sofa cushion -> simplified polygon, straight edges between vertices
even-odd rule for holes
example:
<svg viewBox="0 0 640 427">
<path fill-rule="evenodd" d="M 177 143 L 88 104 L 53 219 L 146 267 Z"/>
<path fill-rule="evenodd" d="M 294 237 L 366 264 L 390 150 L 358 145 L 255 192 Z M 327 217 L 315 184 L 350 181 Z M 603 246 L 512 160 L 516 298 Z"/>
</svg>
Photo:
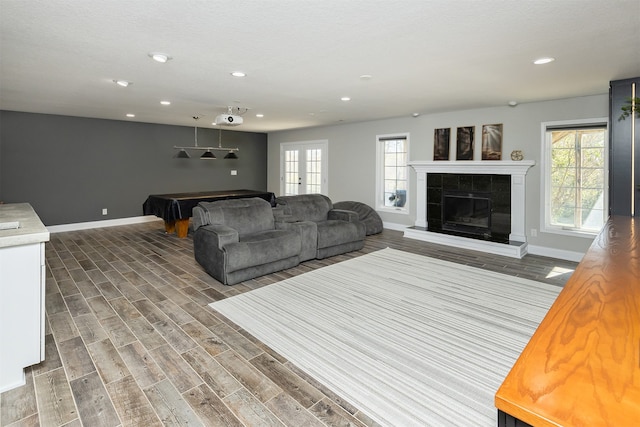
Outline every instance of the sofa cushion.
<svg viewBox="0 0 640 427">
<path fill-rule="evenodd" d="M 273 215 L 270 203 L 260 198 L 249 198 L 245 199 L 238 199 L 224 200 L 212 202 L 202 202 L 198 205 L 206 212 L 203 220 L 202 215 L 199 215 L 199 222 L 204 223 L 208 221 L 209 224 L 222 224 L 238 231 L 239 235 L 242 236 L 261 231 L 272 230 L 275 228 Z"/>
<path fill-rule="evenodd" d="M 333 207 L 330 199 L 324 195 L 318 194 L 304 194 L 306 195 L 286 196 L 276 198 L 276 205 L 283 208 L 284 214 L 289 215 L 297 221 L 312 221 L 316 222 L 326 220 L 329 212 Z"/>
<path fill-rule="evenodd" d="M 291 257 L 297 257 L 301 250 L 301 238 L 299 232 L 292 230 L 266 230 L 243 236 L 240 236 L 240 241 L 235 243 L 231 243 L 224 246 L 223 250 L 225 253 L 226 266 L 225 270 L 227 273 L 253 266 L 265 264 Z"/>
</svg>

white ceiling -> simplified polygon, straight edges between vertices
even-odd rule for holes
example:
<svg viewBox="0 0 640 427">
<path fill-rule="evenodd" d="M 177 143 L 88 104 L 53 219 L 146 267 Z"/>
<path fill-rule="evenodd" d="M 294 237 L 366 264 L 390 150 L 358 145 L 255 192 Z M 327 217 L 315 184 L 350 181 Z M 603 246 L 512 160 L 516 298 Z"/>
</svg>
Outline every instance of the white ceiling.
<svg viewBox="0 0 640 427">
<path fill-rule="evenodd" d="M 228 106 L 249 108 L 238 130 L 261 132 L 475 108 L 506 105 L 510 101 L 525 102 L 607 93 L 609 81 L 640 76 L 640 0 L 268 0 L 82 0 L 0 0 L 0 109 L 193 126 L 193 115 L 203 116 L 198 125 L 206 128 Z M 162 51 L 174 58 L 164 65 L 154 62 L 147 54 Z M 535 67 L 531 61 L 542 56 L 556 57 L 555 63 Z M 113 84 L 115 78 L 134 82 L 126 89 Z M 234 78 L 229 74 L 237 69 L 247 73 L 246 78 Z M 160 100 L 171 100 L 171 106 L 160 106 Z M 340 101 L 341 96 L 351 96 L 350 102 Z M 136 117 L 128 120 L 124 114 L 135 113 Z M 373 76 L 368 81 L 359 77 L 366 74 Z"/>
</svg>

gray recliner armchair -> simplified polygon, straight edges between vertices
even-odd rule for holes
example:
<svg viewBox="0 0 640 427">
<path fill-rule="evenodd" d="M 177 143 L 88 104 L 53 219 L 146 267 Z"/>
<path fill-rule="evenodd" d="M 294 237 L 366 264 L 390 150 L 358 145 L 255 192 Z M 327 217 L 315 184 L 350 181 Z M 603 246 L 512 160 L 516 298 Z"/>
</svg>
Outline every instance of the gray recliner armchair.
<svg viewBox="0 0 640 427">
<path fill-rule="evenodd" d="M 256 277 L 296 266 L 300 263 L 301 243 L 301 235 L 298 230 L 281 228 L 276 225 L 270 202 L 257 198 L 248 198 L 199 203 L 193 210 L 192 220 L 194 232 L 194 252 L 196 261 L 213 277 L 225 285 L 232 285 Z"/>
<path fill-rule="evenodd" d="M 321 259 L 340 254 L 361 249 L 364 245 L 365 233 L 365 225 L 360 221 L 357 213 L 348 210 L 334 209 L 331 201 L 328 197 L 321 194 L 307 194 L 302 195 L 277 197 L 274 210 L 277 221 L 282 223 L 281 228 L 297 229 L 302 238 L 301 261 L 313 258 Z"/>
</svg>

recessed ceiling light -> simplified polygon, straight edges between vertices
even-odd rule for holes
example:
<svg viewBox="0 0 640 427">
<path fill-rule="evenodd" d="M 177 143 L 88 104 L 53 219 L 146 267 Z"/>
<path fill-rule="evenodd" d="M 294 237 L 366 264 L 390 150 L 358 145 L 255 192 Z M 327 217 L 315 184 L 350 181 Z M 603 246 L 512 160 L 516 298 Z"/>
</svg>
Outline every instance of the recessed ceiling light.
<svg viewBox="0 0 640 427">
<path fill-rule="evenodd" d="M 235 77 L 245 77 L 246 75 L 246 73 L 240 71 L 236 71 L 231 73 L 231 75 Z"/>
<path fill-rule="evenodd" d="M 362 75 L 359 78 L 364 81 L 372 79 L 372 75 L 366 74 Z"/>
<path fill-rule="evenodd" d="M 536 65 L 540 65 L 549 63 L 555 61 L 555 58 L 549 57 L 543 57 L 545 58 L 540 58 L 533 61 L 534 64 Z"/>
<path fill-rule="evenodd" d="M 128 113 L 127 112 L 126 117 L 133 118 L 135 117 L 135 114 L 131 113 Z"/>
<path fill-rule="evenodd" d="M 160 105 L 170 105 L 171 103 L 170 101 L 164 100 L 159 102 L 162 104 Z"/>
<path fill-rule="evenodd" d="M 161 63 L 165 63 L 172 59 L 169 55 L 162 53 L 149 53 L 149 57 L 150 57 L 157 62 Z"/>
<path fill-rule="evenodd" d="M 350 97 L 346 96 L 340 98 L 342 99 L 340 100 L 345 101 L 350 101 L 351 99 Z"/>
<path fill-rule="evenodd" d="M 255 117 L 262 118 L 264 117 L 264 114 L 259 113 L 255 115 L 257 116 Z"/>
<path fill-rule="evenodd" d="M 122 87 L 127 87 L 134 83 L 124 80 L 113 80 L 113 82 Z"/>
</svg>

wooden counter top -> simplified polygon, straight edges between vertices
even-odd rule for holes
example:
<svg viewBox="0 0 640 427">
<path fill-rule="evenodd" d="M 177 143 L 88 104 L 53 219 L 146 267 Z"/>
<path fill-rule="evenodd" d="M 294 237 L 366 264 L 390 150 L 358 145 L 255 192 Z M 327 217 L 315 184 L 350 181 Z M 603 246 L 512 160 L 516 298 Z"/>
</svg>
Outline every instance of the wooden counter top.
<svg viewBox="0 0 640 427">
<path fill-rule="evenodd" d="M 495 407 L 510 415 L 533 426 L 582 426 L 586 427 L 611 426 L 622 427 L 640 426 L 640 220 L 628 217 L 612 217 L 598 236 L 554 303 L 495 395 Z"/>
</svg>

